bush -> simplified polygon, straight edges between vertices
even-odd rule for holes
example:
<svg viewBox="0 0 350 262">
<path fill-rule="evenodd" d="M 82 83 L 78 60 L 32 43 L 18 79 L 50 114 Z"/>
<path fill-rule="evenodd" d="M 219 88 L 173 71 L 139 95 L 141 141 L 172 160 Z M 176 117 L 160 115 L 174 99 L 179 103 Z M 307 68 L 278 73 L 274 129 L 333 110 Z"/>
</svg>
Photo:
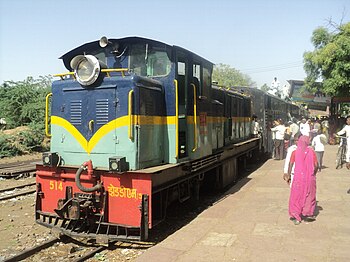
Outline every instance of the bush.
<svg viewBox="0 0 350 262">
<path fill-rule="evenodd" d="M 7 123 L 5 128 L 10 129 L 22 126 L 28 127 L 18 132 L 14 130 L 14 133 L 8 134 L 0 132 L 0 158 L 5 157 L 26 154 L 28 153 L 41 151 L 47 148 L 43 148 L 43 143 L 45 136 L 44 128 L 45 106 L 45 97 L 51 90 L 51 77 L 41 77 L 38 79 L 34 79 L 29 76 L 26 80 L 17 82 L 11 81 L 5 81 L 0 87 L 0 117 L 5 118 Z"/>
</svg>

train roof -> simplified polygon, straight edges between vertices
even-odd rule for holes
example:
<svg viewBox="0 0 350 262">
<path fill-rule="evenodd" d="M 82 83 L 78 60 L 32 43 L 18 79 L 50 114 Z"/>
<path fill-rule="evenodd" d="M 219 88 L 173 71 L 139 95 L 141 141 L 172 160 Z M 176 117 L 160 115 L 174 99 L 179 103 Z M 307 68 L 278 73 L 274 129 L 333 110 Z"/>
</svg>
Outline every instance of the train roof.
<svg viewBox="0 0 350 262">
<path fill-rule="evenodd" d="M 214 89 L 220 90 L 228 93 L 232 95 L 245 97 L 246 98 L 250 98 L 251 96 L 251 94 L 249 94 L 245 93 L 240 90 L 235 88 L 236 87 L 227 87 L 216 84 L 213 84 L 212 87 Z"/>
<path fill-rule="evenodd" d="M 205 63 L 213 66 L 213 63 L 198 55 L 190 51 L 178 46 L 172 46 L 163 42 L 151 39 L 141 37 L 131 36 L 132 37 L 127 37 L 116 39 L 108 39 L 108 42 L 117 45 L 141 43 L 147 43 L 156 46 L 164 48 L 168 51 L 171 51 L 175 49 L 180 50 Z M 75 48 L 61 56 L 59 59 L 62 59 L 65 66 L 69 71 L 73 71 L 70 65 L 70 61 L 76 56 L 101 48 L 99 44 L 100 40 L 87 43 Z"/>
<path fill-rule="evenodd" d="M 281 98 L 277 96 L 271 94 L 267 92 L 257 88 L 251 87 L 242 86 L 242 87 L 237 86 L 236 88 L 247 94 L 252 95 L 256 94 L 261 95 L 259 94 L 264 94 L 274 99 L 282 101 L 288 103 L 293 104 L 292 101 L 288 101 Z"/>
</svg>

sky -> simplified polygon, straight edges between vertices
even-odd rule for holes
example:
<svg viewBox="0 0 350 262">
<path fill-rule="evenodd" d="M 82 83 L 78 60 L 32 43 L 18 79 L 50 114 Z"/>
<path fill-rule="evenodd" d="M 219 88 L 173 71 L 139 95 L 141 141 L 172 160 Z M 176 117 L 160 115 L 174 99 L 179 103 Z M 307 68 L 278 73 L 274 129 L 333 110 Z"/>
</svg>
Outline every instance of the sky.
<svg viewBox="0 0 350 262">
<path fill-rule="evenodd" d="M 180 46 L 197 54 L 216 64 L 226 64 L 249 76 L 259 88 L 265 83 L 270 86 L 276 76 L 283 87 L 287 80 L 303 80 L 306 75 L 303 69 L 303 53 L 314 49 L 311 40 L 312 32 L 319 26 L 327 27 L 330 20 L 338 24 L 350 22 L 350 0 L 344 0 L 185 0 L 168 1 L 164 0 L 138 0 L 128 1 L 106 0 L 102 1 L 92 0 L 62 0 L 58 1 L 38 0 L 0 0 L 0 85 L 5 81 L 23 81 L 29 76 L 36 78 L 43 76 L 67 72 L 59 57 L 69 51 L 85 43 L 98 40 L 103 36 L 110 38 L 120 38 L 130 36 L 138 36 L 154 39 L 172 45 Z"/>
</svg>

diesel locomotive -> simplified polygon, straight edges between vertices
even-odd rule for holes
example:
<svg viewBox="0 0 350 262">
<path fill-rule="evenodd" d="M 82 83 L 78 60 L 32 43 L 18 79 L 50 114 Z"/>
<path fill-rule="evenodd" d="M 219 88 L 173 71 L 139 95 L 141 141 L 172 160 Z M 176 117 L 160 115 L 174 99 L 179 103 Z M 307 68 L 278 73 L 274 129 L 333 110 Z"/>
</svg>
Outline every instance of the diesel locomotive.
<svg viewBox="0 0 350 262">
<path fill-rule="evenodd" d="M 52 92 L 46 97 L 46 134 L 51 137 L 51 151 L 43 153 L 42 164 L 37 164 L 36 179 L 37 187 L 35 213 L 37 223 L 69 236 L 88 238 L 100 243 L 118 240 L 146 240 L 151 229 L 165 218 L 167 208 L 172 201 L 182 202 L 192 197 L 197 197 L 202 184 L 209 175 L 216 187 L 223 188 L 235 182 L 238 176 L 237 167 L 259 148 L 259 138 L 251 138 L 252 97 L 233 88 L 225 88 L 212 84 L 212 63 L 188 50 L 150 39 L 135 37 L 112 39 L 102 38 L 98 41 L 83 44 L 60 57 L 69 72 L 56 75 L 58 79 L 52 83 Z"/>
</svg>

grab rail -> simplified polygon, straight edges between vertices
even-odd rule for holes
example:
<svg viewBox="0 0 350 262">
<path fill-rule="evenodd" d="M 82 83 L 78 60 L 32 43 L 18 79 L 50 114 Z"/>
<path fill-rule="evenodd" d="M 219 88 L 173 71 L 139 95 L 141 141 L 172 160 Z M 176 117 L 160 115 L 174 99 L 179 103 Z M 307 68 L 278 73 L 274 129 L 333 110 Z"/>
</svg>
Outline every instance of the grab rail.
<svg viewBox="0 0 350 262">
<path fill-rule="evenodd" d="M 110 77 L 110 73 L 115 72 L 120 72 L 122 75 L 122 77 L 125 77 L 125 73 L 129 71 L 129 69 L 127 68 L 118 68 L 114 69 L 101 69 L 101 72 L 107 74 L 107 77 Z M 65 80 L 67 76 L 72 76 L 75 80 L 75 77 L 74 72 L 65 72 L 67 73 L 56 74 L 52 75 L 55 77 L 59 77 L 62 79 L 60 80 Z"/>
<path fill-rule="evenodd" d="M 175 158 L 178 159 L 178 148 L 179 140 L 178 142 L 179 136 L 178 134 L 179 130 L 179 124 L 178 120 L 179 116 L 178 107 L 178 82 L 175 78 L 174 80 L 175 90 L 175 128 L 176 132 L 175 137 Z"/>
<path fill-rule="evenodd" d="M 130 140 L 133 140 L 132 126 L 133 126 L 132 109 L 132 96 L 134 91 L 132 90 L 130 90 L 128 96 L 128 115 L 129 121 L 128 136 Z"/>
<path fill-rule="evenodd" d="M 193 147 L 192 152 L 194 152 L 196 151 L 198 146 L 197 137 L 197 109 L 196 92 L 196 88 L 195 84 L 191 83 L 192 88 L 193 86 L 194 99 L 193 103 L 194 117 L 194 149 Z"/>
<path fill-rule="evenodd" d="M 51 137 L 51 134 L 49 132 L 49 123 L 48 125 L 49 121 L 49 99 L 52 95 L 52 93 L 50 93 L 46 96 L 45 111 L 45 133 L 47 137 Z"/>
</svg>

